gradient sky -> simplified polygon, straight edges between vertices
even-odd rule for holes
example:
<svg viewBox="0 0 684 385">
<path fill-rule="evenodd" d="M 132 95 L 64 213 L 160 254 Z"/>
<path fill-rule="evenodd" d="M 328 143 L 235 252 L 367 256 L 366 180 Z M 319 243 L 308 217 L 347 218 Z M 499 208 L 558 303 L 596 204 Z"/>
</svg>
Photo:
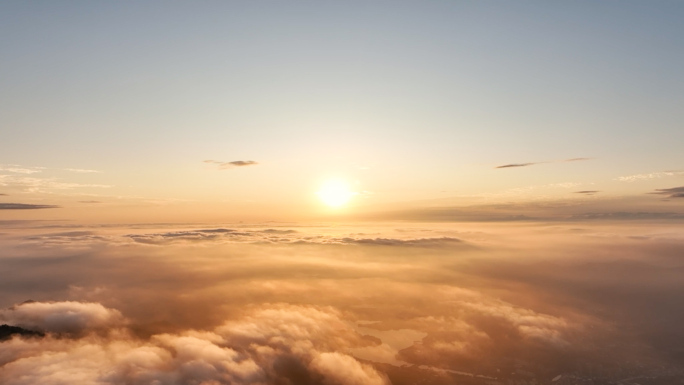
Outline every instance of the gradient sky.
<svg viewBox="0 0 684 385">
<path fill-rule="evenodd" d="M 60 205 L 60 209 L 0 211 L 5 218 L 129 219 L 146 212 L 146 217 L 173 220 L 300 218 L 325 211 L 314 195 L 322 180 L 335 176 L 349 181 L 357 193 L 350 207 L 361 211 L 389 204 L 402 208 L 423 204 L 452 206 L 495 203 L 521 204 L 541 200 L 569 201 L 598 199 L 622 212 L 639 200 L 639 211 L 681 212 L 683 200 L 660 201 L 671 194 L 648 195 L 655 190 L 684 187 L 684 108 L 684 25 L 684 3 L 675 1 L 483 2 L 479 1 L 323 2 L 294 1 L 196 2 L 3 1 L 0 5 L 0 188 L 0 204 Z M 215 162 L 256 161 L 255 165 L 220 168 Z"/>
</svg>

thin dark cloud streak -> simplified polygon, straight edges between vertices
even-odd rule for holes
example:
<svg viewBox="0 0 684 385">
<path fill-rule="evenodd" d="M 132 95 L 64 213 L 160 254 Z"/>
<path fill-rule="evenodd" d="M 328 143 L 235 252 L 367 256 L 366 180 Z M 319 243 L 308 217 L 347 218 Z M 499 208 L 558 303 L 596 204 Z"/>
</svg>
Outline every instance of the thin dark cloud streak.
<svg viewBox="0 0 684 385">
<path fill-rule="evenodd" d="M 529 163 L 520 163 L 508 164 L 495 167 L 496 168 L 498 169 L 503 168 L 510 168 L 521 167 L 525 167 L 537 164 L 539 164 L 535 162 L 531 162 Z"/>
<path fill-rule="evenodd" d="M 24 210 L 39 209 L 43 209 L 60 208 L 60 206 L 54 205 L 29 204 L 15 203 L 0 203 L 0 210 Z"/>
<path fill-rule="evenodd" d="M 213 164 L 217 165 L 219 169 L 227 169 L 237 167 L 243 167 L 257 165 L 258 162 L 251 160 L 240 160 L 225 162 L 213 160 L 205 160 L 204 163 Z"/>
<path fill-rule="evenodd" d="M 580 161 L 584 161 L 593 159 L 594 158 L 582 157 L 572 158 L 559 161 L 546 161 L 538 162 L 516 163 L 512 163 L 494 167 L 497 169 L 508 168 L 512 168 L 525 167 L 539 164 L 550 163 L 573 162 Z"/>
<path fill-rule="evenodd" d="M 578 194 L 593 195 L 600 192 L 601 191 L 596 190 L 583 190 L 581 191 L 577 191 L 573 193 Z"/>
</svg>

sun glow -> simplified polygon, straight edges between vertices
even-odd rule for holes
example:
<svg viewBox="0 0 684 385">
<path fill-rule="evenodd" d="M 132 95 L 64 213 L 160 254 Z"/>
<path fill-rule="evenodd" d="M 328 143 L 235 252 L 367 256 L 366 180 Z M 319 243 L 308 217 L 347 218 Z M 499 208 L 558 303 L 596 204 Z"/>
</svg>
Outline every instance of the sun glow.
<svg viewBox="0 0 684 385">
<path fill-rule="evenodd" d="M 332 179 L 324 182 L 317 193 L 322 202 L 328 206 L 333 208 L 337 208 L 342 206 L 349 202 L 352 197 L 355 193 L 351 190 L 349 185 L 346 181 L 338 179 Z"/>
</svg>

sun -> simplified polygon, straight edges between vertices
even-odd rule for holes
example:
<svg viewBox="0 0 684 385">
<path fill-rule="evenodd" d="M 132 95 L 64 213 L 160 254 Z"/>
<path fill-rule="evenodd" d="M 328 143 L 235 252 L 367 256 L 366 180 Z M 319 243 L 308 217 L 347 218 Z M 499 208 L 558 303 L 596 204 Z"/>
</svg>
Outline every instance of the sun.
<svg viewBox="0 0 684 385">
<path fill-rule="evenodd" d="M 322 202 L 328 206 L 333 208 L 337 208 L 342 206 L 349 202 L 355 193 L 351 190 L 349 185 L 346 181 L 339 179 L 331 179 L 324 182 L 317 193 Z"/>
</svg>

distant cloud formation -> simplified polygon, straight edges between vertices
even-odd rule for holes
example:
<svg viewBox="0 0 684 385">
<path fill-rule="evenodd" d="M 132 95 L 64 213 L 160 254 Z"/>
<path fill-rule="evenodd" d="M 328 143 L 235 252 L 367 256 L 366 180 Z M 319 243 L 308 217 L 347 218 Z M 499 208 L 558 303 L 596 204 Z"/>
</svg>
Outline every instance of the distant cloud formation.
<svg viewBox="0 0 684 385">
<path fill-rule="evenodd" d="M 499 169 L 504 168 L 508 168 L 525 167 L 538 164 L 551 163 L 569 162 L 584 161 L 593 159 L 594 158 L 583 157 L 579 157 L 577 158 L 572 158 L 560 161 L 547 161 L 537 162 L 519 163 L 515 163 L 507 164 L 495 167 L 495 168 Z"/>
<path fill-rule="evenodd" d="M 451 237 L 442 237 L 440 238 L 429 238 L 407 239 L 379 238 L 363 238 L 359 239 L 351 238 L 345 238 L 339 239 L 340 243 L 376 246 L 386 246 L 405 247 L 409 246 L 416 247 L 441 247 L 460 244 L 464 242 L 459 239 Z"/>
<path fill-rule="evenodd" d="M 458 238 L 450 237 L 422 238 L 377 238 L 320 236 L 316 237 L 311 237 L 290 229 L 267 229 L 263 230 L 251 229 L 235 230 L 237 229 L 216 228 L 159 233 L 129 234 L 125 236 L 138 243 L 153 245 L 162 245 L 181 242 L 188 243 L 213 241 L 219 243 L 244 243 L 267 244 L 352 245 L 428 248 L 447 248 L 456 246 L 465 247 L 471 247 Z M 50 241 L 46 236 L 44 242 Z M 58 236 L 62 239 L 62 233 Z M 78 238 L 82 234 L 77 234 Z"/>
<path fill-rule="evenodd" d="M 675 220 L 679 221 L 684 220 L 684 214 L 676 212 L 645 212 L 592 212 L 577 214 L 571 216 L 566 219 L 571 220 L 615 220 L 619 221 L 640 220 Z"/>
<path fill-rule="evenodd" d="M 543 198 L 519 202 L 509 201 L 502 201 L 500 197 L 509 198 L 519 196 L 512 194 L 494 196 L 500 201 L 498 202 L 477 204 L 468 206 L 444 205 L 419 206 L 401 210 L 389 210 L 357 215 L 357 219 L 429 221 L 446 222 L 450 221 L 457 222 L 559 221 L 594 220 L 634 220 L 645 219 L 679 220 L 684 218 L 684 209 L 676 207 L 666 209 L 654 210 L 652 197 L 642 194 L 635 196 L 617 197 L 608 195 L 597 197 L 604 192 L 597 190 L 581 190 L 575 184 L 559 184 L 559 187 L 568 188 L 566 194 L 574 195 L 563 198 L 551 199 Z M 661 189 L 651 193 L 674 198 L 680 197 L 675 195 L 684 193 L 676 189 Z M 523 189 L 525 194 L 535 190 Z"/>
<path fill-rule="evenodd" d="M 214 164 L 218 166 L 219 169 L 227 169 L 235 167 L 240 167 L 256 165 L 258 164 L 258 162 L 250 160 L 246 160 L 246 161 L 241 160 L 226 162 L 219 161 L 213 160 L 205 160 L 204 163 Z"/>
<path fill-rule="evenodd" d="M 684 186 L 680 187 L 678 187 L 663 189 L 657 189 L 653 192 L 650 194 L 654 194 L 665 195 L 669 198 L 684 198 Z"/>
<path fill-rule="evenodd" d="M 93 204 L 102 203 L 101 201 L 91 200 L 86 200 L 82 201 L 77 201 L 80 203 L 89 204 Z"/>
<path fill-rule="evenodd" d="M 28 204 L 16 203 L 0 203 L 0 210 L 22 210 L 39 209 L 43 209 L 58 208 L 61 206 L 53 205 Z"/>
</svg>

